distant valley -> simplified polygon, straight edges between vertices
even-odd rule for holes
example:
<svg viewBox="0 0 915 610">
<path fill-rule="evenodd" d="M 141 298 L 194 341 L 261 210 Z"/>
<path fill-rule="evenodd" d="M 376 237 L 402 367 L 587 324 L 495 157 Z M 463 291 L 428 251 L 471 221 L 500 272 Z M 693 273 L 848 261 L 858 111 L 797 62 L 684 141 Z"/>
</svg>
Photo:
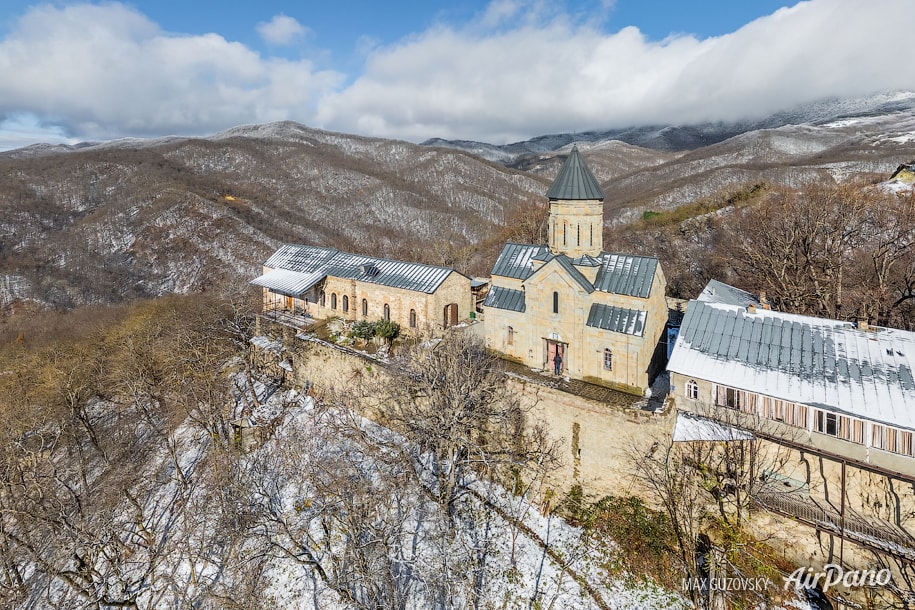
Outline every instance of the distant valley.
<svg viewBox="0 0 915 610">
<path fill-rule="evenodd" d="M 472 274 L 486 274 L 501 241 L 519 237 L 511 220 L 542 208 L 544 193 L 572 142 L 576 142 L 605 190 L 608 229 L 641 217 L 645 211 L 666 210 L 758 183 L 798 186 L 819 180 L 884 179 L 900 164 L 915 158 L 915 93 L 822 104 L 748 125 L 651 128 L 550 136 L 504 147 L 439 141 L 416 144 L 320 131 L 289 122 L 239 127 L 205 138 L 134 139 L 72 146 L 34 146 L 0 154 L 0 306 L 23 300 L 66 308 L 88 303 L 108 303 L 172 293 L 239 291 L 278 243 L 307 243 L 450 266 Z"/>
</svg>

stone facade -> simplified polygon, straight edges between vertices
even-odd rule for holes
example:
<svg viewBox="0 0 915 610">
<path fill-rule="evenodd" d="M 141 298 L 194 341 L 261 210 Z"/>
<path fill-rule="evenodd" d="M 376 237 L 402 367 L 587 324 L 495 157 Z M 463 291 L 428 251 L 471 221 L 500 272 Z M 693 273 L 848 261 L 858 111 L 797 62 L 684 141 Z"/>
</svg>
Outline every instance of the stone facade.
<svg viewBox="0 0 915 610">
<path fill-rule="evenodd" d="M 575 148 L 548 193 L 550 200 L 549 246 L 507 243 L 492 270 L 492 288 L 484 304 L 486 345 L 508 358 L 537 369 L 556 370 L 556 353 L 561 356 L 561 374 L 635 394 L 643 394 L 663 365 L 664 351 L 657 348 L 664 337 L 667 320 L 666 281 L 657 258 L 602 252 L 602 221 L 603 193 Z"/>
<path fill-rule="evenodd" d="M 264 266 L 263 275 L 254 282 L 262 286 L 264 311 L 283 310 L 322 319 L 338 317 L 348 321 L 388 319 L 397 322 L 405 333 L 420 333 L 451 326 L 470 317 L 474 307 L 469 278 L 451 269 L 356 256 L 343 253 L 331 254 L 326 269 L 311 270 L 307 262 L 284 263 L 283 248 L 267 262 L 278 260 L 283 267 Z M 326 249 L 300 248 L 315 258 L 327 256 Z M 275 271 L 290 271 L 300 275 L 304 278 L 296 284 L 297 277 L 276 276 Z M 294 271 L 294 264 L 303 265 L 305 272 Z"/>
</svg>

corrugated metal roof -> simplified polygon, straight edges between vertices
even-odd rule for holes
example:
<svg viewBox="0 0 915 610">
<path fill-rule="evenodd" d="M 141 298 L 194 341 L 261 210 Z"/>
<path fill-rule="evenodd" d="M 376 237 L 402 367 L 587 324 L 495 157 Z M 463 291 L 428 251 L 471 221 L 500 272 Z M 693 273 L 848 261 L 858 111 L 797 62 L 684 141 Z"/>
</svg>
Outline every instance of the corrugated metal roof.
<svg viewBox="0 0 915 610">
<path fill-rule="evenodd" d="M 491 275 L 525 280 L 532 274 L 531 260 L 535 260 L 534 256 L 545 257 L 549 255 L 548 246 L 512 243 L 505 243 L 492 269 Z"/>
<path fill-rule="evenodd" d="M 599 258 L 596 258 L 586 254 L 572 260 L 572 263 L 577 266 L 592 267 L 597 267 L 601 265 L 603 261 Z"/>
<path fill-rule="evenodd" d="M 524 291 L 511 289 L 497 286 L 493 286 L 490 291 L 485 300 L 483 306 L 519 312 L 524 312 L 526 308 L 525 297 Z"/>
<path fill-rule="evenodd" d="M 338 250 L 331 248 L 287 244 L 280 247 L 263 265 L 272 269 L 283 269 L 305 273 L 315 271 L 323 267 L 324 263 L 337 254 Z"/>
<path fill-rule="evenodd" d="M 790 401 L 823 408 L 909 429 L 915 429 L 915 333 L 895 329 L 877 328 L 867 331 L 859 330 L 851 323 L 758 309 L 754 314 L 737 305 L 690 301 L 667 370 L 685 375 Z"/>
<path fill-rule="evenodd" d="M 434 292 L 453 270 L 448 268 L 385 259 L 342 252 L 334 249 L 309 246 L 284 245 L 267 260 L 265 267 L 303 273 L 321 272 L 325 275 L 382 285 L 430 294 Z"/>
<path fill-rule="evenodd" d="M 647 316 L 647 312 L 594 303 L 591 307 L 586 325 L 592 327 L 614 332 L 638 336 L 643 336 Z"/>
<path fill-rule="evenodd" d="M 274 269 L 249 282 L 254 285 L 265 287 L 284 295 L 295 297 L 299 297 L 327 276 L 321 270 L 309 273 L 303 273 L 281 269 Z"/>
<path fill-rule="evenodd" d="M 556 178 L 547 193 L 548 200 L 604 200 L 604 194 L 598 182 L 582 158 L 576 146 L 572 150 L 569 156 L 562 165 Z"/>
<path fill-rule="evenodd" d="M 649 296 L 654 277 L 658 264 L 658 258 L 622 254 L 602 253 L 603 262 L 598 272 L 594 285 L 598 291 L 645 298 Z"/>
<path fill-rule="evenodd" d="M 739 289 L 716 280 L 712 279 L 707 284 L 698 297 L 698 301 L 736 305 L 745 307 L 751 304 L 760 305 L 759 299 L 754 295 L 746 291 Z"/>
</svg>

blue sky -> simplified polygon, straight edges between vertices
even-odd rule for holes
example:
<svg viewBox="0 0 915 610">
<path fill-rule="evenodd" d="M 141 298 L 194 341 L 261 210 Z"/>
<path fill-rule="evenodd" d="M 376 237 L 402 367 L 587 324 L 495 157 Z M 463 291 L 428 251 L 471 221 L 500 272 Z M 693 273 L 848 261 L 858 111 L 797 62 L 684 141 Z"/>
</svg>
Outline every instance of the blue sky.
<svg viewBox="0 0 915 610">
<path fill-rule="evenodd" d="M 418 141 L 431 137 L 464 138 L 500 143 L 556 132 L 647 124 L 752 118 L 816 99 L 915 89 L 915 74 L 893 63 L 909 55 L 910 26 L 897 16 L 909 13 L 908 0 L 812 0 L 800 3 L 757 0 L 682 2 L 619 0 L 540 1 L 523 0 L 395 2 L 189 1 L 96 2 L 3 0 L 0 13 L 0 149 L 41 141 L 60 142 L 174 134 L 203 135 L 239 124 L 291 119 L 320 128 Z"/>
</svg>

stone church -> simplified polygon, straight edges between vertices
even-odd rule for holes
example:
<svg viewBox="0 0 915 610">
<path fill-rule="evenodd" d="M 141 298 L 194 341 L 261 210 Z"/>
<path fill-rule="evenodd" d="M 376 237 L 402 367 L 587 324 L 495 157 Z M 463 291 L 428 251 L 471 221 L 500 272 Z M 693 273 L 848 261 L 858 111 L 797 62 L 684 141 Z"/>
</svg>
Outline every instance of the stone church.
<svg viewBox="0 0 915 610">
<path fill-rule="evenodd" d="M 603 190 L 575 147 L 547 193 L 549 201 L 548 245 L 506 243 L 492 269 L 492 287 L 484 303 L 486 343 L 508 359 L 539 369 L 637 394 L 643 394 L 664 364 L 664 349 L 658 349 L 667 323 L 666 281 L 657 258 L 603 251 Z"/>
</svg>

